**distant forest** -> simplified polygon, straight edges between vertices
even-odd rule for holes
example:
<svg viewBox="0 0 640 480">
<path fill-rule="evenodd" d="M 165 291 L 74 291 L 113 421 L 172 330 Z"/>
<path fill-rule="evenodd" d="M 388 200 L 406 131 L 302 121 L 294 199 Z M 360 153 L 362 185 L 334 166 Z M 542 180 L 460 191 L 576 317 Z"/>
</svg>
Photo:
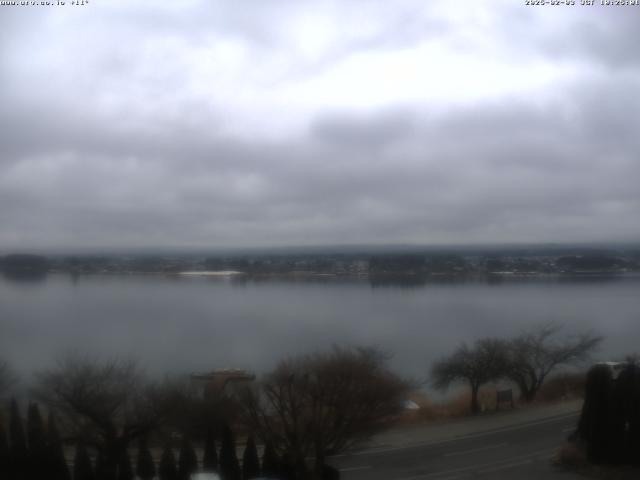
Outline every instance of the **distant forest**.
<svg viewBox="0 0 640 480">
<path fill-rule="evenodd" d="M 291 275 L 360 276 L 376 278 L 393 277 L 451 277 L 527 275 L 556 274 L 561 275 L 617 274 L 640 272 L 640 248 L 614 249 L 542 247 L 522 249 L 511 248 L 499 249 L 457 249 L 449 251 L 418 250 L 410 251 L 374 251 L 324 252 L 205 254 L 161 254 L 59 255 L 9 254 L 0 258 L 0 268 L 6 276 L 40 276 L 48 273 L 65 272 L 76 274 L 107 273 L 154 273 L 175 274 L 186 272 L 232 271 L 250 275 Z"/>
</svg>

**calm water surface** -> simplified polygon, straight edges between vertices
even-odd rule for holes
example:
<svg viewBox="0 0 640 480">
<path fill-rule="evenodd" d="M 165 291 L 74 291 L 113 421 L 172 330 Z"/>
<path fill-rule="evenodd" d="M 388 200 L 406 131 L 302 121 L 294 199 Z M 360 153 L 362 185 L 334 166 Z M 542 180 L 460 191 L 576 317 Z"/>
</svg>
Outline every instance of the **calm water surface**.
<svg viewBox="0 0 640 480">
<path fill-rule="evenodd" d="M 439 283 L 408 287 L 390 285 L 373 287 L 366 281 L 251 281 L 235 279 L 146 276 L 83 276 L 75 279 L 60 273 L 35 282 L 16 281 L 0 277 L 0 356 L 6 357 L 23 374 L 48 366 L 56 355 L 72 348 L 109 355 L 127 355 L 136 357 L 152 373 L 208 370 L 221 367 L 246 368 L 260 372 L 272 367 L 281 357 L 339 344 L 375 344 L 393 352 L 392 367 L 416 378 L 424 378 L 431 361 L 461 343 L 486 335 L 510 335 L 537 323 L 552 320 L 563 322 L 567 331 L 594 330 L 607 337 L 597 357 L 605 359 L 640 350 L 640 278 L 541 279 L 495 283 L 475 282 Z"/>
</svg>

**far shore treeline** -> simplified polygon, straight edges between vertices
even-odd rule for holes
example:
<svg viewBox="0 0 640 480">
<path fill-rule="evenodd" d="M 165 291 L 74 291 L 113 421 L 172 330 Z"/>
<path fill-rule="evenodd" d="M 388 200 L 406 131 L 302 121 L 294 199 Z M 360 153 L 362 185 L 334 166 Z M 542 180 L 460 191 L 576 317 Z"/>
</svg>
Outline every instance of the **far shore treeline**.
<svg viewBox="0 0 640 480">
<path fill-rule="evenodd" d="M 368 277 L 382 281 L 386 278 L 425 279 L 477 277 L 481 276 L 574 275 L 619 274 L 640 272 L 640 246 L 598 247 L 570 246 L 532 246 L 528 247 L 477 247 L 421 248 L 415 247 L 308 249 L 294 249 L 293 253 L 275 250 L 216 253 L 205 252 L 197 253 L 164 252 L 154 253 L 69 254 L 41 255 L 25 253 L 9 253 L 0 257 L 0 268 L 8 278 L 32 275 L 41 275 L 51 272 L 66 272 L 74 274 L 105 273 L 158 273 L 173 274 L 184 272 L 224 271 L 253 275 L 311 275 Z"/>
</svg>

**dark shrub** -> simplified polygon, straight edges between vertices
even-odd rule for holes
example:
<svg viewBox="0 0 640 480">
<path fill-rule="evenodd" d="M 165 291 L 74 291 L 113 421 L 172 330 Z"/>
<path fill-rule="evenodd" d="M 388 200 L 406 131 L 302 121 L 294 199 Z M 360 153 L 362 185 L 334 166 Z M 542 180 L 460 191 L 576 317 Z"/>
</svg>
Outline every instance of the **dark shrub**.
<svg viewBox="0 0 640 480">
<path fill-rule="evenodd" d="M 260 473 L 260 465 L 256 446 L 252 436 L 249 436 L 244 452 L 242 466 L 243 480 L 249 480 L 258 477 Z"/>
</svg>

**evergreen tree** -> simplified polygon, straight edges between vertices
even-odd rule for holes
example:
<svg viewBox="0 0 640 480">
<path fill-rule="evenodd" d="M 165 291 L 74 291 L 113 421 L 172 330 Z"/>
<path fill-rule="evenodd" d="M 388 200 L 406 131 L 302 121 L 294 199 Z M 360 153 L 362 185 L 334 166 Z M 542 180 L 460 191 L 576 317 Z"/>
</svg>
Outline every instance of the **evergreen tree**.
<svg viewBox="0 0 640 480">
<path fill-rule="evenodd" d="M 292 455 L 285 451 L 282 456 L 280 460 L 280 464 L 279 468 L 278 477 L 283 480 L 297 480 L 296 471 L 296 467 L 295 462 Z"/>
<path fill-rule="evenodd" d="M 6 435 L 4 427 L 2 422 L 0 420 L 0 478 L 9 478 L 10 474 L 9 466 L 10 466 L 9 462 L 10 458 L 9 446 Z"/>
<path fill-rule="evenodd" d="M 207 431 L 204 449 L 203 464 L 203 471 L 208 472 L 216 472 L 218 469 L 218 454 L 217 456 L 215 437 L 212 429 L 208 429 Z"/>
<path fill-rule="evenodd" d="M 142 438 L 140 442 L 138 453 L 136 469 L 137 476 L 142 480 L 153 480 L 156 474 L 156 468 L 145 438 Z"/>
<path fill-rule="evenodd" d="M 577 434 L 586 444 L 587 456 L 592 463 L 614 464 L 625 463 L 637 464 L 640 460 L 640 406 L 640 368 L 632 361 L 622 369 L 614 381 L 612 369 L 607 365 L 599 364 L 592 367 L 587 374 L 585 389 L 585 398 L 578 426 Z"/>
<path fill-rule="evenodd" d="M 31 478 L 36 479 L 44 478 L 48 475 L 47 462 L 47 445 L 45 429 L 41 414 L 37 404 L 33 403 L 28 406 L 27 425 L 27 435 L 29 455 L 29 473 Z"/>
<path fill-rule="evenodd" d="M 119 457 L 114 460 L 112 456 L 108 454 L 106 448 L 103 447 L 99 450 L 96 463 L 95 471 L 97 480 L 117 480 L 118 467 Z"/>
<path fill-rule="evenodd" d="M 235 440 L 232 432 L 228 425 L 224 425 L 220 453 L 220 471 L 222 480 L 240 480 L 241 474 L 236 452 Z"/>
<path fill-rule="evenodd" d="M 18 405 L 15 399 L 11 400 L 10 415 L 10 447 L 9 451 L 10 455 L 9 464 L 10 475 L 16 480 L 23 480 L 27 478 L 29 461 L 28 452 L 25 435 Z"/>
<path fill-rule="evenodd" d="M 192 474 L 198 470 L 198 461 L 197 456 L 192 444 L 187 436 L 183 436 L 179 453 L 178 470 L 178 476 L 180 480 L 189 480 Z"/>
<path fill-rule="evenodd" d="M 110 470 L 106 461 L 104 453 L 100 449 L 97 455 L 95 467 L 95 472 L 96 480 L 112 480 L 112 476 Z"/>
<path fill-rule="evenodd" d="M 95 480 L 94 472 L 90 457 L 85 446 L 81 443 L 77 443 L 74 460 L 73 477 L 74 480 Z"/>
<path fill-rule="evenodd" d="M 129 453 L 125 451 L 120 458 L 118 462 L 118 471 L 117 480 L 133 480 L 134 476 L 130 458 Z"/>
<path fill-rule="evenodd" d="M 47 455 L 48 459 L 47 464 L 50 472 L 47 480 L 71 480 L 70 473 L 65 459 L 63 447 L 57 427 L 55 417 L 51 411 L 48 416 L 47 429 Z"/>
<path fill-rule="evenodd" d="M 280 462 L 278 457 L 274 449 L 272 444 L 270 442 L 266 442 L 263 454 L 262 461 L 262 472 L 265 477 L 276 477 L 279 472 L 279 466 Z"/>
<path fill-rule="evenodd" d="M 168 443 L 162 454 L 158 470 L 159 480 L 178 480 L 178 472 L 176 467 L 175 458 L 173 451 L 170 445 Z"/>
<path fill-rule="evenodd" d="M 256 446 L 252 436 L 249 436 L 246 445 L 243 456 L 242 469 L 242 478 L 245 480 L 249 480 L 258 477 L 260 474 L 260 465 Z"/>
<path fill-rule="evenodd" d="M 632 391 L 629 398 L 628 408 L 629 428 L 628 435 L 629 441 L 627 454 L 631 461 L 631 464 L 636 466 L 640 465 L 640 365 L 633 363 L 630 367 L 630 372 L 632 385 Z"/>
<path fill-rule="evenodd" d="M 609 457 L 608 444 L 608 413 L 610 409 L 610 393 L 613 380 L 609 367 L 605 365 L 596 365 L 590 369 L 587 375 L 585 387 L 585 398 L 581 415 L 578 425 L 578 433 L 585 441 L 587 445 L 587 454 L 590 461 L 594 463 L 602 463 L 607 461 Z"/>
<path fill-rule="evenodd" d="M 322 470 L 322 479 L 325 480 L 339 480 L 340 478 L 340 474 L 339 470 L 335 468 L 328 465 L 323 465 Z"/>
<path fill-rule="evenodd" d="M 608 438 L 610 456 L 607 460 L 611 463 L 616 464 L 625 463 L 626 459 L 628 443 L 628 435 L 630 428 L 630 423 L 628 403 L 632 396 L 632 387 L 631 378 L 629 366 L 625 366 L 612 383 L 611 388 L 610 409 L 608 413 Z"/>
</svg>

